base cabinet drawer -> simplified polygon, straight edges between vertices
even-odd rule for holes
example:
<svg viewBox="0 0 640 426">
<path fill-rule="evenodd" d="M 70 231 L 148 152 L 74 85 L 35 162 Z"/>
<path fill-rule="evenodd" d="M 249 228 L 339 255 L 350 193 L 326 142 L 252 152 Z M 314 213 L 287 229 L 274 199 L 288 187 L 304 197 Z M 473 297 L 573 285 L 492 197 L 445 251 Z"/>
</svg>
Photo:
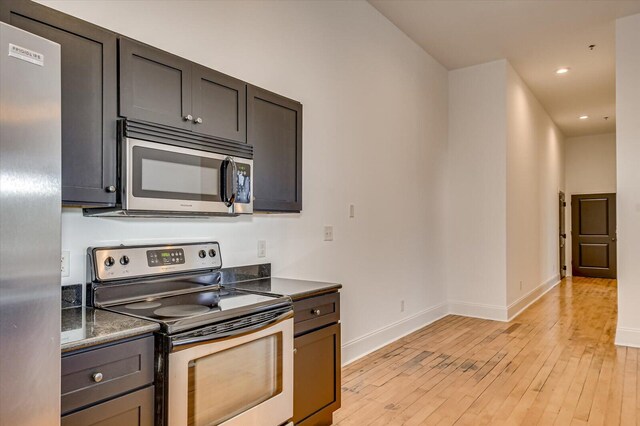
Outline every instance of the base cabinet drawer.
<svg viewBox="0 0 640 426">
<path fill-rule="evenodd" d="M 63 415 L 78 409 L 145 386 L 153 383 L 153 369 L 154 339 L 152 335 L 144 338 L 133 340 L 83 352 L 70 354 L 62 358 L 61 397 L 61 411 Z"/>
<path fill-rule="evenodd" d="M 332 413 L 340 407 L 341 360 L 340 351 L 340 324 L 334 324 L 295 338 L 294 343 L 295 350 L 294 365 L 294 415 L 293 420 L 296 425 L 331 425 Z"/>
<path fill-rule="evenodd" d="M 294 303 L 294 332 L 296 336 L 311 330 L 317 329 L 329 324 L 338 322 L 340 317 L 340 294 L 337 292 L 327 294 L 300 300 Z"/>
<path fill-rule="evenodd" d="M 152 426 L 154 413 L 154 387 L 151 386 L 111 400 L 62 417 L 61 420 L 61 426 Z"/>
</svg>

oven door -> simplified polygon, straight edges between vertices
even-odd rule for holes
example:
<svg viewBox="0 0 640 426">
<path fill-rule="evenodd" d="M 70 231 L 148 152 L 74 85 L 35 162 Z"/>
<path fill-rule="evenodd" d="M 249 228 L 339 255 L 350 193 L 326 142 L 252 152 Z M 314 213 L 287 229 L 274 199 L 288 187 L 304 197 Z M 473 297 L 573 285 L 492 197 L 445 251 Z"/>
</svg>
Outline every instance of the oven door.
<svg viewBox="0 0 640 426">
<path fill-rule="evenodd" d="M 224 337 L 212 340 L 197 333 L 172 340 L 172 348 L 168 362 L 168 426 L 202 426 L 206 425 L 243 426 L 277 426 L 289 421 L 293 414 L 293 313 L 289 312 L 269 321 L 265 325 L 257 324 L 234 333 L 229 333 Z"/>
<path fill-rule="evenodd" d="M 129 138 L 123 140 L 122 183 L 123 181 L 121 198 L 123 210 L 142 211 L 188 212 L 198 214 L 235 214 L 252 213 L 253 200 L 252 191 L 252 160 L 228 156 L 209 152 Z"/>
</svg>

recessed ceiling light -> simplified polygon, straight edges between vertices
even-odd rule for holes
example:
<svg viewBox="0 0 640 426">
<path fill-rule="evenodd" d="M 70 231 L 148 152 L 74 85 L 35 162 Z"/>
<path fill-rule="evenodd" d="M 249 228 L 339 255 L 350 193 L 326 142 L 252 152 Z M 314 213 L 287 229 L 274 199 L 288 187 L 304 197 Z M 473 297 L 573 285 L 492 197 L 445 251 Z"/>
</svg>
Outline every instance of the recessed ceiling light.
<svg viewBox="0 0 640 426">
<path fill-rule="evenodd" d="M 556 74 L 565 74 L 569 72 L 570 68 L 566 67 L 563 67 L 556 70 Z"/>
<path fill-rule="evenodd" d="M 589 116 L 587 115 L 583 115 L 578 118 L 581 120 L 585 120 L 589 118 Z"/>
</svg>

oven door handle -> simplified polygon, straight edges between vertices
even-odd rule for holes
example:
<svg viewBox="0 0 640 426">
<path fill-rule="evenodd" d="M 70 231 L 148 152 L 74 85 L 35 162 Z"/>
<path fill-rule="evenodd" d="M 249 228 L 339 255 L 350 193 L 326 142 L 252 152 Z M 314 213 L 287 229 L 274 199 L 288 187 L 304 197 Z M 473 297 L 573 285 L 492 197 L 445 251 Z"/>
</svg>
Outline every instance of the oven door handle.
<svg viewBox="0 0 640 426">
<path fill-rule="evenodd" d="M 235 337 L 246 334 L 257 332 L 261 330 L 293 317 L 293 311 L 289 311 L 281 315 L 240 329 L 222 333 L 215 333 L 204 335 L 192 336 L 186 335 L 183 337 L 177 337 L 171 340 L 171 348 L 174 349 L 189 345 L 218 340 L 224 338 Z"/>
</svg>

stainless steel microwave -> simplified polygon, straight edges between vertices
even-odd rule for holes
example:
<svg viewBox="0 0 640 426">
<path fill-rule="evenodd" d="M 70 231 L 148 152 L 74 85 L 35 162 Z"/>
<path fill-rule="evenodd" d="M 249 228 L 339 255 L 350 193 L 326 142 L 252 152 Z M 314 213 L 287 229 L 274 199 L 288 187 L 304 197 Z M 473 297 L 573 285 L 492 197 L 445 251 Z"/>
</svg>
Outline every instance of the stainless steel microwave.
<svg viewBox="0 0 640 426">
<path fill-rule="evenodd" d="M 85 215 L 96 216 L 143 216 L 150 217 L 236 215 L 253 213 L 252 179 L 253 175 L 253 160 L 191 148 L 127 137 L 122 137 L 120 148 L 119 206 L 108 209 L 84 209 Z"/>
</svg>

